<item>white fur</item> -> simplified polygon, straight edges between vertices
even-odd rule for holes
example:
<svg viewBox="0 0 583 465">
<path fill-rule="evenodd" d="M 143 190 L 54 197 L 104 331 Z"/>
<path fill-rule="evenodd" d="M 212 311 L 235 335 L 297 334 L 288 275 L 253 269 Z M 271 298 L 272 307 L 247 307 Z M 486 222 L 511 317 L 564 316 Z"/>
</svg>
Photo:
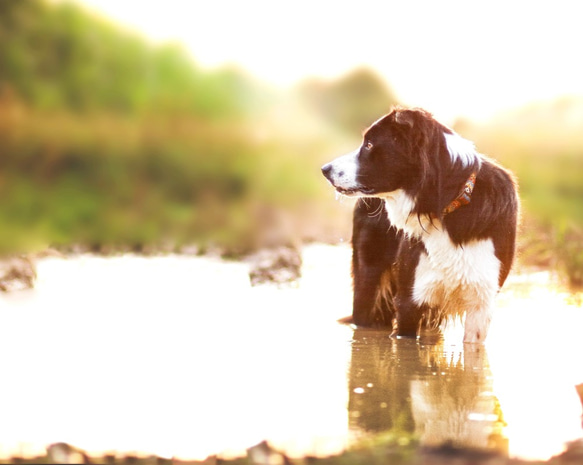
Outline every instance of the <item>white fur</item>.
<svg viewBox="0 0 583 465">
<path fill-rule="evenodd" d="M 412 213 L 415 206 L 415 199 L 411 197 L 401 189 L 391 192 L 378 195 L 385 200 L 385 206 L 390 221 L 395 227 L 404 231 L 408 236 L 413 237 L 420 238 L 426 229 L 432 227 L 430 218 L 425 215 L 418 216 Z"/>
<path fill-rule="evenodd" d="M 475 148 L 474 143 L 462 137 L 458 134 L 454 132 L 453 134 L 444 133 L 445 140 L 452 162 L 460 161 L 463 166 L 468 166 L 476 162 L 480 163 L 481 159 Z"/>
<path fill-rule="evenodd" d="M 422 253 L 416 270 L 413 291 L 413 299 L 418 304 L 426 304 L 440 309 L 442 314 L 449 317 L 466 315 L 464 342 L 483 342 L 487 334 L 491 318 L 491 307 L 497 292 L 500 263 L 494 254 L 493 240 L 477 240 L 458 246 L 454 245 L 446 232 L 435 230 L 424 242 L 427 253 Z"/>
<path fill-rule="evenodd" d="M 350 190 L 359 188 L 361 184 L 357 181 L 358 163 L 358 156 L 361 148 L 337 158 L 331 162 L 332 169 L 331 174 L 332 178 L 331 181 L 335 187 Z"/>
<path fill-rule="evenodd" d="M 483 342 L 487 334 L 491 318 L 491 307 L 497 292 L 500 263 L 496 257 L 492 240 L 475 240 L 457 247 L 451 240 L 440 221 L 436 219 L 431 220 L 427 215 L 418 216 L 411 213 L 416 201 L 400 189 L 383 195 L 389 219 L 394 226 L 404 231 L 409 236 L 423 240 L 426 251 L 422 253 L 416 270 L 412 295 L 414 301 L 419 305 L 424 304 L 437 308 L 447 317 L 461 316 L 466 313 L 464 342 Z"/>
</svg>

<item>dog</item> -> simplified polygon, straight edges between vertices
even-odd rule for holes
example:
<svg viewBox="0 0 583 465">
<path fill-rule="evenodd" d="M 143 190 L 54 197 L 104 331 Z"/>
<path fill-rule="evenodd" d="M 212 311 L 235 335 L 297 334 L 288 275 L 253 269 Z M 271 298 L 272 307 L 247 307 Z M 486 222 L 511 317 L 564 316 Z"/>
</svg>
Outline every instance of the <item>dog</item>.
<svg viewBox="0 0 583 465">
<path fill-rule="evenodd" d="M 422 325 L 436 328 L 449 319 L 458 316 L 464 320 L 464 343 L 482 343 L 487 336 L 495 297 L 509 274 L 514 258 L 520 204 L 517 183 L 513 174 L 491 159 L 477 152 L 474 144 L 439 122 L 425 110 L 413 108 L 395 108 L 374 123 L 364 132 L 362 145 L 356 150 L 338 158 L 322 167 L 322 173 L 340 194 L 358 198 L 354 209 L 352 243 L 352 270 L 354 291 L 352 321 L 356 326 L 392 328 L 396 337 L 417 337 Z"/>
</svg>

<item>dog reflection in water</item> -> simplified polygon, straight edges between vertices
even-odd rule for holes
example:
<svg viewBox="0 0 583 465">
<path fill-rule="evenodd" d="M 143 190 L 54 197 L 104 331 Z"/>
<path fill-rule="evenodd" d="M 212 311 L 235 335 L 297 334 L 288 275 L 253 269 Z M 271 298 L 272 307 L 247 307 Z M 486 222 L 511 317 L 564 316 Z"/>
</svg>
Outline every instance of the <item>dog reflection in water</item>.
<svg viewBox="0 0 583 465">
<path fill-rule="evenodd" d="M 387 332 L 380 330 L 356 329 L 353 338 L 349 388 L 349 426 L 356 434 L 365 433 L 393 432 L 408 437 L 412 435 L 420 439 L 423 445 L 432 446 L 451 444 L 462 447 L 481 448 L 507 452 L 507 442 L 502 433 L 504 422 L 498 401 L 492 393 L 492 381 L 485 347 L 478 345 L 466 345 L 466 350 L 445 347 L 442 341 L 425 344 L 425 338 L 396 340 L 387 337 Z"/>
</svg>

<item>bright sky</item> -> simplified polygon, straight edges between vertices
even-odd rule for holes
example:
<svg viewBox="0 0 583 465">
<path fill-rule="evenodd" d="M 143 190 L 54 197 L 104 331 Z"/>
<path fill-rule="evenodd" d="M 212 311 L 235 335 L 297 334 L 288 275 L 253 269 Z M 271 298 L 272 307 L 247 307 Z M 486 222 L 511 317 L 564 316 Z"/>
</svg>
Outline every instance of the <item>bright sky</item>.
<svg viewBox="0 0 583 465">
<path fill-rule="evenodd" d="M 583 95 L 583 32 L 581 25 L 583 7 L 579 1 L 490 0 L 486 1 L 448 0 L 363 0 L 342 2 L 327 0 L 295 0 L 291 2 L 263 0 L 167 0 L 163 2 L 136 0 L 76 0 L 158 41 L 171 39 L 183 42 L 200 65 L 212 67 L 235 63 L 259 79 L 285 87 L 307 76 L 335 77 L 359 65 L 367 65 L 385 77 L 404 104 L 424 107 L 439 117 L 449 121 L 458 116 L 484 118 L 501 109 L 511 108 L 535 100 L 546 100 L 565 95 Z"/>
</svg>

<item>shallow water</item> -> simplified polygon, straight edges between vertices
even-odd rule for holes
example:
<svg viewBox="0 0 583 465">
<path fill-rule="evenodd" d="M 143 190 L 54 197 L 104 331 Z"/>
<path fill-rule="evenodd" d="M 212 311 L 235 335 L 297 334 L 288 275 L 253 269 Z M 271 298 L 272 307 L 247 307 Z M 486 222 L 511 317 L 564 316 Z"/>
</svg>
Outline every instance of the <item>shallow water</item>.
<svg viewBox="0 0 583 465">
<path fill-rule="evenodd" d="M 84 256 L 69 259 L 47 258 L 40 262 L 37 289 L 0 297 L 0 352 L 3 381 L 0 388 L 0 456 L 42 454 L 47 444 L 64 441 L 95 454 L 107 452 L 151 454 L 199 459 L 218 452 L 226 457 L 243 454 L 246 448 L 264 440 L 293 456 L 335 454 L 365 435 L 390 431 L 401 433 L 404 441 L 412 435 L 427 444 L 453 443 L 508 451 L 510 456 L 545 459 L 562 451 L 566 442 L 581 437 L 581 404 L 573 386 L 583 382 L 583 309 L 552 285 L 546 273 L 515 275 L 499 297 L 491 332 L 485 347 L 463 347 L 461 327 L 449 326 L 442 339 L 392 340 L 386 332 L 356 329 L 335 322 L 351 312 L 350 248 L 316 245 L 305 248 L 303 277 L 296 287 L 249 286 L 247 265 L 208 258 L 174 256 L 149 258 L 130 256 L 107 258 Z"/>
</svg>

